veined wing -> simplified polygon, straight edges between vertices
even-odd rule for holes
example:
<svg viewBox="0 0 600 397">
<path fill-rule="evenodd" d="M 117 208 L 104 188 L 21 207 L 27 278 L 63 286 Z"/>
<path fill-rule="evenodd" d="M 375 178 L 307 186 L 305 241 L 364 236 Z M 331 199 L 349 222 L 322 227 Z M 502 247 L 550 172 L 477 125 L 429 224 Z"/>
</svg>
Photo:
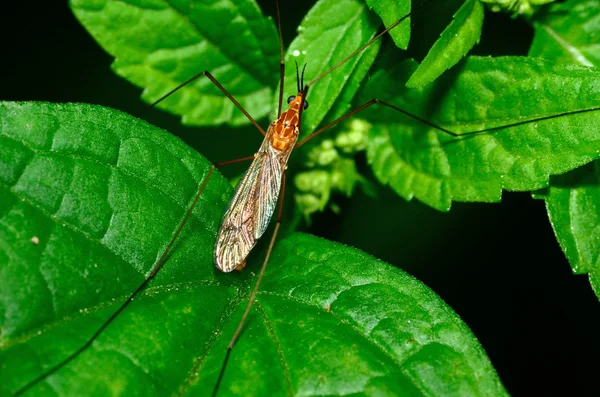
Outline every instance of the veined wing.
<svg viewBox="0 0 600 397">
<path fill-rule="evenodd" d="M 218 233 L 214 253 L 215 264 L 221 271 L 228 272 L 233 270 L 243 262 L 251 250 L 267 228 L 276 206 L 281 187 L 284 168 L 281 159 L 281 153 L 270 146 L 269 135 L 267 135 L 256 156 L 237 188 L 234 196 L 224 217 Z"/>
</svg>

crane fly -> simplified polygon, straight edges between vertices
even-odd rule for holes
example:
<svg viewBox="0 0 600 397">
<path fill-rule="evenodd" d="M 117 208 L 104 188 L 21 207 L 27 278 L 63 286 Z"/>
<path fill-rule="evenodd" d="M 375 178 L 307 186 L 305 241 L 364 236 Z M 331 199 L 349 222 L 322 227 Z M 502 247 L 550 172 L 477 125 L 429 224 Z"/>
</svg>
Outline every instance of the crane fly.
<svg viewBox="0 0 600 397">
<path fill-rule="evenodd" d="M 103 324 L 87 343 L 66 359 L 21 388 L 17 394 L 24 392 L 67 364 L 88 347 L 100 334 L 127 306 L 140 291 L 144 289 L 164 264 L 171 249 L 186 223 L 215 169 L 222 165 L 246 161 L 253 161 L 238 185 L 227 209 L 216 237 L 214 249 L 215 267 L 224 273 L 242 269 L 250 252 L 258 240 L 265 232 L 278 205 L 279 211 L 273 233 L 261 268 L 249 297 L 244 313 L 229 344 L 214 391 L 217 391 L 225 370 L 228 358 L 241 332 L 255 298 L 276 240 L 281 219 L 283 198 L 285 187 L 285 172 L 292 150 L 357 113 L 377 104 L 410 117 L 418 122 L 456 138 L 497 131 L 523 122 L 462 133 L 456 133 L 413 114 L 393 104 L 377 99 L 372 99 L 315 131 L 299 142 L 303 112 L 308 108 L 308 88 L 364 50 L 412 14 L 407 14 L 390 25 L 340 62 L 304 85 L 305 64 L 300 72 L 296 65 L 297 93 L 288 98 L 289 109 L 282 112 L 284 73 L 284 63 L 278 2 L 276 2 L 280 47 L 280 86 L 277 119 L 270 124 L 266 132 L 261 127 L 223 86 L 207 71 L 198 74 L 169 92 L 153 104 L 153 106 L 170 96 L 182 87 L 201 77 L 207 78 L 233 103 L 264 136 L 261 146 L 254 156 L 233 160 L 213 165 L 203 180 L 183 219 L 148 277 Z M 414 9 L 413 13 L 431 1 L 427 0 Z M 544 120 L 548 117 L 527 120 L 528 123 Z M 550 117 L 559 117 L 568 113 L 551 115 Z"/>
<path fill-rule="evenodd" d="M 229 272 L 235 269 L 241 270 L 245 265 L 246 258 L 258 240 L 266 230 L 276 206 L 282 186 L 283 176 L 291 153 L 299 137 L 301 112 L 308 108 L 308 102 L 304 100 L 305 94 L 303 79 L 305 73 L 303 68 L 302 77 L 298 82 L 298 94 L 288 98 L 289 109 L 282 113 L 278 119 L 272 122 L 267 130 L 264 140 L 253 161 L 242 179 L 239 183 L 218 232 L 214 252 L 215 267 L 224 272 Z"/>
</svg>

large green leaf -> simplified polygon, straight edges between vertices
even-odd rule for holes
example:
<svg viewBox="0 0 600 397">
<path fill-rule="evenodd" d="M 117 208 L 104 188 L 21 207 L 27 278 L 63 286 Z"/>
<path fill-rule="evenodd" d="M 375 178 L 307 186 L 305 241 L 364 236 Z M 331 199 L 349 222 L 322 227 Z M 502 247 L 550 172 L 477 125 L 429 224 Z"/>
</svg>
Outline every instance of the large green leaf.
<svg viewBox="0 0 600 397">
<path fill-rule="evenodd" d="M 600 210 L 598 206 L 600 195 L 599 160 L 588 166 L 551 179 L 549 187 L 536 195 L 545 199 L 550 221 L 560 244 L 575 274 L 588 274 L 596 295 L 600 298 L 600 238 L 597 233 L 600 228 Z M 577 63 L 588 66 L 600 66 L 600 46 L 597 39 L 600 28 L 600 1 L 573 0 L 566 4 L 555 4 L 539 15 L 534 22 L 535 36 L 530 52 L 531 56 L 540 56 L 560 63 Z"/>
<path fill-rule="evenodd" d="M 165 246 L 209 166 L 208 162 L 174 137 L 142 121 L 113 110 L 87 105 L 56 105 L 37 103 L 7 103 L 0 105 L 0 262 L 0 364 L 0 394 L 7 396 L 78 350 L 141 282 Z M 316 395 L 349 394 L 492 396 L 506 394 L 480 345 L 459 318 L 433 292 L 408 275 L 356 250 L 306 235 L 296 234 L 278 242 L 254 307 L 225 373 L 220 395 Z M 81 355 L 28 390 L 28 395 L 207 395 L 215 383 L 227 344 L 243 310 L 261 255 L 253 254 L 246 272 L 218 273 L 212 264 L 212 247 L 222 211 L 231 187 L 217 174 L 209 182 L 186 228 L 159 274 Z"/>
<path fill-rule="evenodd" d="M 240 103 L 257 120 L 269 113 L 272 90 L 277 81 L 278 49 L 277 31 L 272 20 L 264 17 L 254 0 L 220 0 L 211 2 L 170 0 L 71 0 L 70 5 L 78 19 L 106 51 L 116 58 L 111 68 L 119 75 L 145 90 L 141 96 L 146 102 L 151 103 L 196 74 L 208 70 Z M 225 123 L 237 125 L 248 122 L 246 118 L 220 90 L 204 77 L 182 89 L 158 106 L 181 116 L 183 123 L 197 125 L 215 125 Z"/>
<path fill-rule="evenodd" d="M 467 0 L 460 8 L 454 16 L 454 19 L 442 33 L 425 58 L 410 78 L 406 84 L 409 87 L 413 88 L 425 85 L 433 81 L 445 71 L 459 62 L 479 40 L 483 23 L 484 11 L 483 5 L 477 0 Z"/>
<path fill-rule="evenodd" d="M 452 201 L 500 201 L 502 190 L 525 191 L 548 186 L 549 176 L 566 172 L 600 157 L 600 136 L 596 128 L 600 121 L 600 111 L 574 114 L 499 130 L 489 133 L 457 139 L 380 105 L 362 115 L 373 124 L 368 145 L 368 158 L 378 179 L 384 183 L 389 183 L 396 192 L 407 199 L 414 197 L 438 209 L 449 210 Z M 403 83 L 416 67 L 415 62 L 404 62 L 392 71 L 380 71 L 374 74 L 361 94 L 361 102 L 373 98 L 380 98 L 425 119 L 458 133 L 506 125 L 579 109 L 597 108 L 600 89 L 600 74 L 598 70 L 570 65 L 558 66 L 546 61 L 521 57 L 486 58 L 470 57 L 452 73 L 447 73 L 434 84 L 417 90 L 404 88 Z"/>
<path fill-rule="evenodd" d="M 361 0 L 320 0 L 308 13 L 298 28 L 299 34 L 290 45 L 286 55 L 285 96 L 297 94 L 296 72 L 294 62 L 298 63 L 301 69 L 306 62 L 305 84 L 336 65 L 351 53 L 374 36 L 380 24 L 376 16 L 368 11 L 366 4 Z M 368 71 L 375 58 L 379 43 L 366 51 L 357 55 L 333 72 L 311 86 L 308 96 L 309 108 L 303 114 L 302 127 L 305 135 L 311 132 L 326 118 L 332 120 L 344 114 L 349 108 L 350 101 L 358 89 L 361 81 Z"/>
</svg>

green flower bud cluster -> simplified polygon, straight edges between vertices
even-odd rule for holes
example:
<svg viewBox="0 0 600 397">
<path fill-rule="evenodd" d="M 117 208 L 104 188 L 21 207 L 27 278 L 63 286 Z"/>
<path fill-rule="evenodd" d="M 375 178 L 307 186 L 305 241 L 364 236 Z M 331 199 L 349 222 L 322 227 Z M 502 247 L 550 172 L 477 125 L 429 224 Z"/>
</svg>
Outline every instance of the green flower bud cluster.
<svg viewBox="0 0 600 397">
<path fill-rule="evenodd" d="M 556 1 L 557 0 L 480 0 L 484 3 L 487 3 L 490 9 L 494 12 L 509 12 L 513 14 L 513 17 L 521 16 L 530 17 L 534 15 L 534 14 L 540 6 Z"/>
<path fill-rule="evenodd" d="M 334 193 L 342 193 L 349 197 L 358 183 L 368 192 L 371 187 L 369 182 L 358 172 L 353 155 L 365 150 L 367 136 L 370 124 L 363 120 L 355 119 L 350 122 L 332 138 L 322 140 L 320 144 L 311 148 L 307 155 L 304 164 L 306 170 L 298 173 L 294 179 L 295 189 L 295 200 L 306 220 L 309 221 L 312 214 L 318 211 L 323 211 L 327 206 L 335 212 L 339 212 L 339 207 L 329 200 Z"/>
</svg>

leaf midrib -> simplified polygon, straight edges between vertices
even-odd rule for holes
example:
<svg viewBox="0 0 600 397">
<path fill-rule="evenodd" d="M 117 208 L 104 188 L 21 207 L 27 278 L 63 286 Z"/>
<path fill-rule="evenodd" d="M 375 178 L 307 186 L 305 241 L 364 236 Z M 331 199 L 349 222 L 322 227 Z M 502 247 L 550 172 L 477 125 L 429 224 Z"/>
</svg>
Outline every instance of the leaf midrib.
<svg viewBox="0 0 600 397">
<path fill-rule="evenodd" d="M 410 376 L 405 371 L 403 364 L 404 362 L 420 351 L 429 344 L 419 344 L 419 347 L 413 351 L 400 361 L 395 357 L 385 350 L 386 349 L 376 341 L 367 337 L 363 331 L 335 314 L 334 311 L 329 311 L 327 314 L 332 316 L 341 324 L 346 326 L 356 334 L 363 340 L 367 341 L 367 343 L 373 346 L 386 357 L 396 364 L 405 375 Z M 262 291 L 257 295 L 265 295 L 274 296 L 285 300 L 286 299 L 301 304 L 318 311 L 322 311 L 322 308 L 307 301 L 288 295 L 272 292 Z M 360 284 L 361 286 L 368 285 L 378 285 L 375 283 L 370 283 L 366 284 Z M 349 288 L 339 292 L 343 292 L 351 289 L 356 286 L 352 286 Z M 273 333 L 275 336 L 275 332 L 273 328 Z M 280 350 L 279 345 L 277 350 Z M 257 297 L 257 303 L 259 302 Z"/>
</svg>

